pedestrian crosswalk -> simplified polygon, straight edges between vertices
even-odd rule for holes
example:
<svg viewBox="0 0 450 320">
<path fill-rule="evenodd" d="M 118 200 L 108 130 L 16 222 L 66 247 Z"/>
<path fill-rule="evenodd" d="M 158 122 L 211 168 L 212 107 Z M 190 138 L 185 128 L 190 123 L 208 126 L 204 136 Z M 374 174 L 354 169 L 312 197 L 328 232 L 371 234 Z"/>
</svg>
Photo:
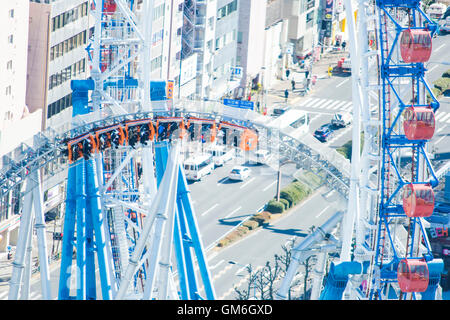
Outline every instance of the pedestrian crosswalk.
<svg viewBox="0 0 450 320">
<path fill-rule="evenodd" d="M 298 102 L 297 106 L 302 108 L 309 109 L 306 111 L 312 111 L 316 110 L 319 112 L 327 112 L 331 113 L 346 112 L 351 112 L 353 107 L 352 101 L 320 98 L 313 97 L 308 98 Z M 435 115 L 435 121 L 442 124 L 450 124 L 450 112 L 438 110 Z M 378 105 L 373 105 L 370 110 L 372 112 L 378 112 Z"/>
<path fill-rule="evenodd" d="M 340 112 L 346 112 L 351 111 L 352 107 L 352 101 L 341 100 L 329 99 L 310 97 L 298 103 L 298 106 L 321 111 Z"/>
</svg>

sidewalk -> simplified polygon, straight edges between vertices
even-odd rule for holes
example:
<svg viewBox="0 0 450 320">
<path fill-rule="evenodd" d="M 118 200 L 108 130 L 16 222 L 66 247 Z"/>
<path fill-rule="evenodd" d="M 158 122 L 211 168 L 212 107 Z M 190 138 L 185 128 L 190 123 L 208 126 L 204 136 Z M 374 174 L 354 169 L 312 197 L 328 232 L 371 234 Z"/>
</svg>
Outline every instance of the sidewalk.
<svg viewBox="0 0 450 320">
<path fill-rule="evenodd" d="M 311 85 L 310 89 L 303 95 L 303 81 L 305 81 L 305 73 L 306 69 L 300 68 L 297 64 L 291 68 L 289 78 L 277 79 L 270 89 L 268 87 L 266 101 L 268 109 L 268 113 L 269 115 L 274 105 L 278 104 L 285 103 L 285 97 L 284 93 L 287 88 L 289 93 L 288 102 L 286 102 L 290 105 L 297 103 L 303 98 L 305 98 L 310 95 L 315 91 L 315 85 Z M 338 61 L 343 57 L 347 56 L 350 52 L 346 51 L 329 51 L 322 54 L 319 60 L 313 63 L 310 76 L 312 79 L 315 75 L 317 82 L 328 78 L 327 72 L 330 65 L 334 68 L 336 67 Z M 296 82 L 295 90 L 293 92 L 291 81 L 293 78 Z"/>
<path fill-rule="evenodd" d="M 14 261 L 15 257 L 15 246 L 12 249 L 12 259 L 8 260 L 7 257 L 7 252 L 0 252 L 0 290 L 9 289 L 9 282 L 11 278 L 13 266 L 12 265 Z M 53 240 L 54 225 L 54 221 L 46 223 L 46 242 L 48 254 L 49 262 L 49 266 L 51 269 L 53 265 L 59 261 L 51 258 L 52 248 L 54 244 L 54 252 L 61 252 L 61 243 L 58 244 L 58 240 Z M 33 236 L 32 265 L 32 279 L 39 277 L 39 273 L 37 269 L 38 263 L 38 253 L 37 238 L 35 234 Z M 62 219 L 56 219 L 56 232 L 61 232 L 61 227 Z"/>
</svg>

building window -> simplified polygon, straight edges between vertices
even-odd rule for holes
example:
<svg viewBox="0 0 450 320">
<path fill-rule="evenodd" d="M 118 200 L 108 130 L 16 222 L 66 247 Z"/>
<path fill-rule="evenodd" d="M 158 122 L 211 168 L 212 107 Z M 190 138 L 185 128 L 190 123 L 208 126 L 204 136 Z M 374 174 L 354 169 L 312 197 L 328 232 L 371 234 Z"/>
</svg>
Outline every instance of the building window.
<svg viewBox="0 0 450 320">
<path fill-rule="evenodd" d="M 54 102 L 47 106 L 47 118 L 49 118 L 72 106 L 71 94 L 69 94 Z"/>
<path fill-rule="evenodd" d="M 68 24 L 77 20 L 82 17 L 86 16 L 88 12 L 88 2 L 85 2 L 80 5 L 59 15 L 52 18 L 52 31 L 55 31 L 63 27 Z"/>
<path fill-rule="evenodd" d="M 218 9 L 217 16 L 217 20 L 219 20 L 227 16 L 237 10 L 237 0 L 235 0 Z"/>
<path fill-rule="evenodd" d="M 161 67 L 162 65 L 162 56 L 158 56 L 160 57 L 157 57 L 151 61 L 151 71 L 153 71 Z"/>
</svg>

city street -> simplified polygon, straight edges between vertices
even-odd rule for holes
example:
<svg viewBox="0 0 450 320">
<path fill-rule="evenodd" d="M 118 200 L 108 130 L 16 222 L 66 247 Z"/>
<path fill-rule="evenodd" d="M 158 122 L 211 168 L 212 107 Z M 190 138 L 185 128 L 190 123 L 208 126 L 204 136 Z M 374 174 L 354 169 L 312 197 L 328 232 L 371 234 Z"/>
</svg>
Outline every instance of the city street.
<svg viewBox="0 0 450 320">
<path fill-rule="evenodd" d="M 335 113 L 351 112 L 353 107 L 352 98 L 352 79 L 351 75 L 336 73 L 329 79 L 326 74 L 326 67 L 330 65 L 334 67 L 339 58 L 348 54 L 343 52 L 337 53 L 330 53 L 325 55 L 324 59 L 317 62 L 318 66 L 313 67 L 313 75 L 317 75 L 318 79 L 310 92 L 304 96 L 299 94 L 300 90 L 295 90 L 292 94 L 290 80 L 285 80 L 277 83 L 276 88 L 268 90 L 266 100 L 269 112 L 275 106 L 286 104 L 283 93 L 286 88 L 290 91 L 287 103 L 290 107 L 307 111 L 310 118 L 310 132 L 312 133 L 323 124 L 330 122 Z M 430 150 L 434 151 L 439 159 L 450 158 L 450 146 L 445 139 L 450 133 L 450 97 L 446 96 L 439 97 L 440 107 L 436 114 L 436 132 L 430 143 Z M 433 88 L 433 82 L 440 78 L 445 71 L 450 69 L 450 61 L 449 56 L 442 53 L 450 51 L 450 35 L 440 35 L 433 39 L 433 50 L 430 60 L 426 65 L 426 78 L 429 85 Z M 351 139 L 351 126 L 335 131 L 335 135 L 325 144 L 333 148 L 339 147 Z M 304 72 L 293 71 L 295 79 L 302 79 Z M 377 107 L 373 107 L 371 112 L 377 112 Z"/>
<path fill-rule="evenodd" d="M 268 260 L 273 265 L 274 254 L 281 254 L 282 250 L 281 246 L 286 244 L 292 239 L 296 238 L 296 244 L 300 243 L 309 233 L 309 229 L 313 226 L 317 227 L 324 223 L 331 215 L 340 210 L 345 210 L 346 206 L 346 202 L 339 194 L 324 187 L 322 187 L 307 200 L 293 209 L 286 215 L 253 233 L 234 244 L 211 254 L 208 259 L 218 299 L 235 299 L 236 297 L 233 287 L 237 286 L 245 287 L 247 280 L 247 272 L 245 267 L 250 263 L 255 270 L 264 266 Z M 230 261 L 235 262 L 235 264 L 228 263 Z M 230 287 L 230 283 L 234 286 Z"/>
</svg>

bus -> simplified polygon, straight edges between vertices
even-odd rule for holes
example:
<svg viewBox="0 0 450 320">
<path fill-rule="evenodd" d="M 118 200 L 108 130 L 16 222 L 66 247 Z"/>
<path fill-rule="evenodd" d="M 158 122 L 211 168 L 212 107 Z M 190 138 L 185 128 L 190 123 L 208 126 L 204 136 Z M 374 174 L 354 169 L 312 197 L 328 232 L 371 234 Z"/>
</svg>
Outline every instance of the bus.
<svg viewBox="0 0 450 320">
<path fill-rule="evenodd" d="M 203 154 L 192 157 L 188 158 L 184 163 L 184 168 L 187 181 L 188 180 L 200 181 L 204 176 L 209 174 L 214 170 L 214 165 L 213 158 L 211 154 Z"/>
</svg>

